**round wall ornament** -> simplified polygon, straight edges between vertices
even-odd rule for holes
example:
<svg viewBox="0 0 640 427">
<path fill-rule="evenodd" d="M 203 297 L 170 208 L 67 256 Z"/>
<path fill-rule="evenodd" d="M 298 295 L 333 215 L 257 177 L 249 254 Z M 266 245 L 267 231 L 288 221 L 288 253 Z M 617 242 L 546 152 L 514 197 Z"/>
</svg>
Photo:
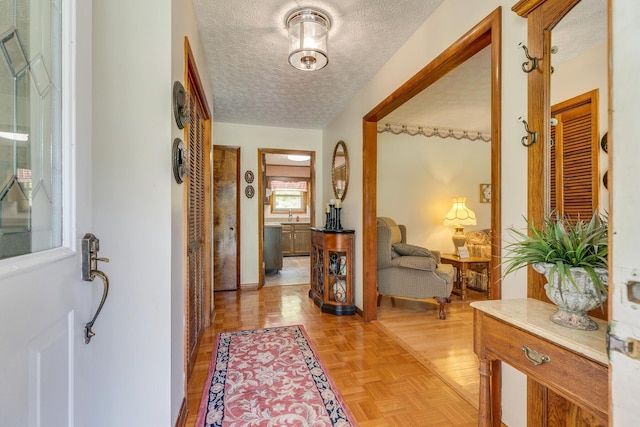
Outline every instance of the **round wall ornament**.
<svg viewBox="0 0 640 427">
<path fill-rule="evenodd" d="M 254 180 L 254 175 L 252 171 L 251 170 L 247 170 L 244 175 L 245 181 L 249 184 L 251 184 Z"/>
<path fill-rule="evenodd" d="M 184 143 L 180 138 L 175 138 L 173 142 L 172 153 L 172 160 L 174 177 L 177 183 L 182 183 L 188 172 L 188 152 Z"/>
<path fill-rule="evenodd" d="M 255 196 L 255 191 L 253 186 L 252 185 L 248 185 L 245 189 L 245 194 L 247 198 L 253 198 L 254 194 Z"/>
<path fill-rule="evenodd" d="M 175 80 L 173 87 L 173 108 L 175 120 L 177 125 L 179 129 L 183 129 L 187 123 L 189 119 L 187 96 L 186 92 L 181 82 Z"/>
<path fill-rule="evenodd" d="M 605 153 L 608 153 L 608 132 L 606 132 L 601 139 L 601 143 L 600 141 L 601 147 Z"/>
</svg>

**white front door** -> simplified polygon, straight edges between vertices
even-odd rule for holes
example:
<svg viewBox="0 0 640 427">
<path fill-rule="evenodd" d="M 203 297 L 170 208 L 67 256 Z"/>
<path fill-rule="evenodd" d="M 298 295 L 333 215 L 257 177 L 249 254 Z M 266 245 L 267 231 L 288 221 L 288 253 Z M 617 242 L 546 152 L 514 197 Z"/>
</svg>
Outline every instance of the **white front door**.
<svg viewBox="0 0 640 427">
<path fill-rule="evenodd" d="M 61 0 L 0 0 L 0 239 L 0 414 L 0 426 L 89 426 L 92 403 L 92 345 L 84 343 L 83 328 L 95 311 L 102 293 L 102 284 L 99 279 L 89 283 L 81 280 L 80 240 L 85 233 L 91 231 L 91 65 L 91 3 Z M 100 335 L 100 317 L 92 329 Z"/>
<path fill-rule="evenodd" d="M 635 41 L 640 37 L 640 29 L 637 24 L 640 17 L 640 3 L 613 0 L 611 4 L 611 41 L 610 62 L 612 66 L 610 103 L 611 118 L 609 152 L 611 206 L 609 210 L 610 228 L 610 294 L 611 319 L 609 332 L 612 337 L 610 356 L 611 406 L 610 426 L 640 426 L 640 412 L 638 408 L 638 397 L 640 393 L 640 356 L 638 350 L 640 346 L 640 260 L 638 256 L 638 239 L 640 235 L 640 224 L 637 219 L 640 203 L 637 174 L 640 157 L 640 127 L 638 123 L 640 108 L 638 101 L 640 86 L 637 76 L 640 59 Z"/>
</svg>

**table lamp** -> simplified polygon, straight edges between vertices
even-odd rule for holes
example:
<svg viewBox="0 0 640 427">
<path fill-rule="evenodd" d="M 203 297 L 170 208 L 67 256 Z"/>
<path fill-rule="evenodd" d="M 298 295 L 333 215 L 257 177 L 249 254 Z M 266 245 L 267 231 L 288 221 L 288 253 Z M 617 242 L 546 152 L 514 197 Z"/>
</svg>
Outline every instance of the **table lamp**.
<svg viewBox="0 0 640 427">
<path fill-rule="evenodd" d="M 451 208 L 444 217 L 444 225 L 454 227 L 455 231 L 452 236 L 452 240 L 454 245 L 455 251 L 454 253 L 459 256 L 458 248 L 464 246 L 466 238 L 463 232 L 463 226 L 468 225 L 476 225 L 476 216 L 474 212 L 465 205 L 466 197 L 452 197 L 453 204 Z"/>
</svg>

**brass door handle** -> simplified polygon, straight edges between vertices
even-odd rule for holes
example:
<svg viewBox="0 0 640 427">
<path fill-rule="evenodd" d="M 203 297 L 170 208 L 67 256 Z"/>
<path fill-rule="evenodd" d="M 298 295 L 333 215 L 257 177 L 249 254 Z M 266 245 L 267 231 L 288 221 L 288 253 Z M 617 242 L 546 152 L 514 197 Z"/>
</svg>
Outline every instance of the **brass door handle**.
<svg viewBox="0 0 640 427">
<path fill-rule="evenodd" d="M 109 281 L 107 276 L 101 271 L 96 270 L 92 272 L 92 277 L 99 277 L 103 282 L 103 294 L 99 305 L 92 319 L 85 325 L 84 332 L 85 344 L 89 344 L 92 338 L 95 334 L 92 329 L 95 322 L 103 307 L 107 297 L 109 289 Z"/>
<path fill-rule="evenodd" d="M 542 354 L 530 348 L 523 344 L 522 349 L 524 351 L 525 357 L 535 365 L 537 366 L 546 363 L 550 362 L 550 358 L 548 355 Z"/>
<path fill-rule="evenodd" d="M 95 322 L 104 305 L 108 295 L 109 287 L 109 281 L 107 275 L 98 269 L 97 266 L 98 261 L 109 263 L 109 258 L 98 258 L 99 244 L 99 239 L 94 235 L 87 232 L 81 241 L 82 277 L 83 281 L 92 281 L 97 277 L 101 279 L 103 283 L 103 294 L 99 305 L 94 315 L 90 321 L 86 323 L 84 330 L 84 338 L 85 344 L 89 344 L 92 338 L 95 334 L 92 329 Z"/>
</svg>

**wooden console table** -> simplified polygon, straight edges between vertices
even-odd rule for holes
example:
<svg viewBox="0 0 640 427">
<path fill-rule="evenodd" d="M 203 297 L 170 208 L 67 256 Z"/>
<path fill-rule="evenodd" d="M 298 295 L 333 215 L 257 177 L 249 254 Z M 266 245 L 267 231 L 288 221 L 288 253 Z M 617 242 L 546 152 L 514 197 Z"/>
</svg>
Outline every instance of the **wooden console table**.
<svg viewBox="0 0 640 427">
<path fill-rule="evenodd" d="M 607 322 L 594 318 L 600 328 L 595 331 L 580 331 L 556 325 L 549 320 L 549 316 L 556 311 L 556 306 L 534 299 L 479 301 L 470 303 L 474 310 L 474 350 L 479 359 L 480 385 L 479 426 L 500 426 L 499 416 L 492 417 L 491 392 L 491 366 L 493 361 L 502 361 L 514 367 L 542 386 L 562 396 L 592 414 L 605 426 L 608 421 L 608 358 L 606 350 L 606 338 Z"/>
<path fill-rule="evenodd" d="M 454 293 L 458 290 L 462 301 L 466 301 L 467 291 L 466 271 L 469 269 L 480 272 L 486 271 L 487 277 L 487 287 L 488 299 L 491 299 L 491 294 L 490 259 L 488 258 L 477 257 L 461 258 L 457 255 L 451 254 L 442 254 L 441 258 L 441 262 L 445 264 L 450 264 L 457 268 L 457 272 L 455 280 Z M 478 289 L 473 287 L 469 288 Z"/>
<path fill-rule="evenodd" d="M 356 313 L 356 309 L 354 301 L 354 230 L 328 230 L 320 228 L 311 228 L 310 286 L 309 295 L 320 308 L 322 312 L 338 315 L 352 315 Z"/>
</svg>

